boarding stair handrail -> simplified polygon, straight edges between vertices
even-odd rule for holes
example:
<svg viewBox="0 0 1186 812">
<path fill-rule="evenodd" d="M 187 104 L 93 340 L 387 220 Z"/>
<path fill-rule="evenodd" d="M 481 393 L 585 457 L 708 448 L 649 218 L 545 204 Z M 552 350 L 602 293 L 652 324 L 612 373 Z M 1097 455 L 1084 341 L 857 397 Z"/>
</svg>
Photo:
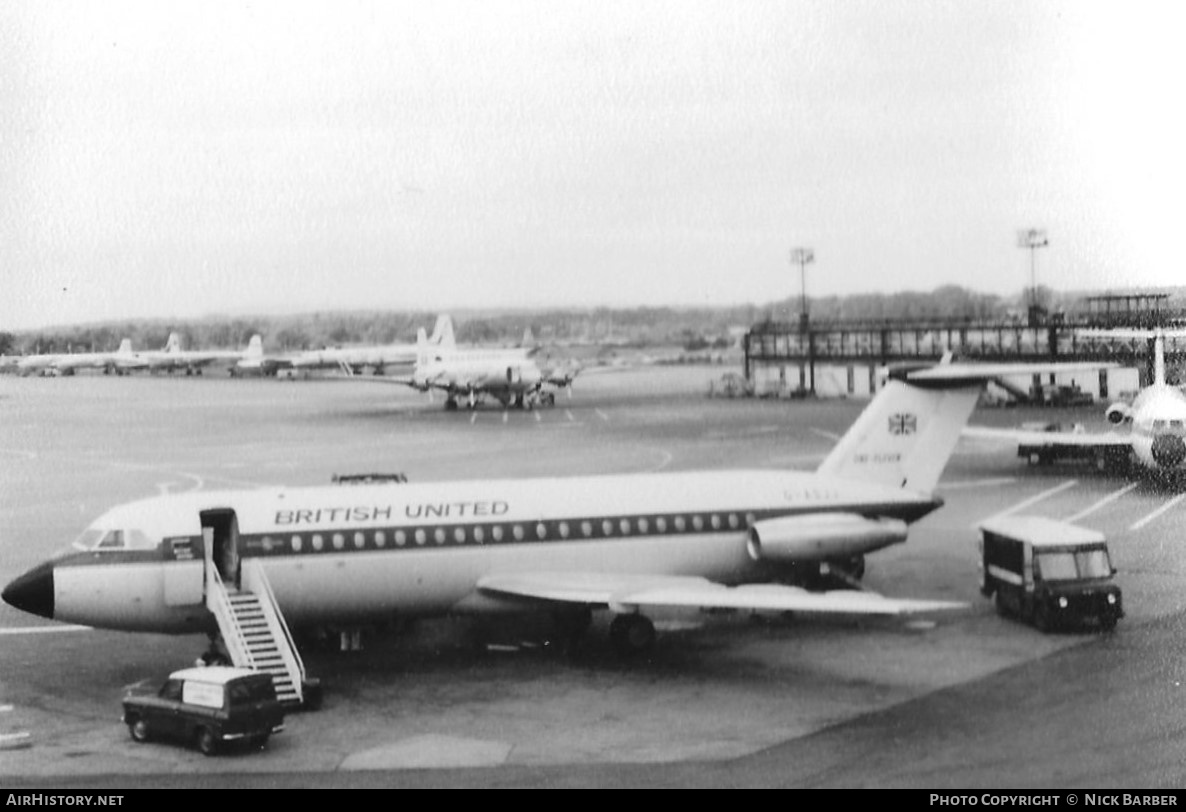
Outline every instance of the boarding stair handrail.
<svg viewBox="0 0 1186 812">
<path fill-rule="evenodd" d="M 294 685 L 299 699 L 303 700 L 303 693 L 306 676 L 305 667 L 289 628 L 277 604 L 273 591 L 262 567 L 258 562 L 248 560 L 243 562 L 241 574 L 250 590 L 256 594 L 269 627 L 277 638 L 284 641 L 284 645 L 277 645 L 289 675 L 295 676 Z"/>
<path fill-rule="evenodd" d="M 208 585 L 213 588 L 206 589 L 206 604 L 215 617 L 230 659 L 236 665 L 254 668 L 255 664 L 249 648 L 236 620 L 226 587 L 217 567 L 207 563 Z"/>
</svg>

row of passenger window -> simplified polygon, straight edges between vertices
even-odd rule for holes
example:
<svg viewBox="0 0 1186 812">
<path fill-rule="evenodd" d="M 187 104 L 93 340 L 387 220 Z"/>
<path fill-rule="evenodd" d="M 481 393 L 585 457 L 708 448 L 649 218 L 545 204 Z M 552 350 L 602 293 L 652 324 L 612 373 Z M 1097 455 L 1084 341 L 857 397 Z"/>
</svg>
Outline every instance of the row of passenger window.
<svg viewBox="0 0 1186 812">
<path fill-rule="evenodd" d="M 518 523 L 486 525 L 463 525 L 427 527 L 405 529 L 303 534 L 292 534 L 289 546 L 292 552 L 331 550 L 374 548 L 457 544 L 475 544 L 591 538 L 605 538 L 670 533 L 699 532 L 747 527 L 755 521 L 755 515 L 732 512 L 668 517 L 642 517 L 572 521 L 551 521 L 532 524 Z M 267 551 L 283 546 L 271 537 L 265 537 L 261 544 Z"/>
</svg>

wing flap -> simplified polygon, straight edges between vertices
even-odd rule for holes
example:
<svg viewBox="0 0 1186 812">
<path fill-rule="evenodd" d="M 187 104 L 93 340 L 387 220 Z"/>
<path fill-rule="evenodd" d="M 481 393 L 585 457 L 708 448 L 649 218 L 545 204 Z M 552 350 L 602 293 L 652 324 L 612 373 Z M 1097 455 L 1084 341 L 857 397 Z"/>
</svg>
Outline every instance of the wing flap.
<svg viewBox="0 0 1186 812">
<path fill-rule="evenodd" d="M 585 573 L 523 573 L 485 576 L 477 583 L 480 590 L 500 596 L 545 602 L 570 603 L 606 607 L 617 612 L 632 612 L 643 606 L 651 607 L 748 610 L 753 611 L 791 611 L 826 614 L 897 615 L 942 611 L 966 608 L 966 603 L 946 601 L 890 598 L 874 592 L 855 590 L 813 592 L 797 587 L 778 584 L 756 584 L 731 587 L 698 577 Z"/>
</svg>

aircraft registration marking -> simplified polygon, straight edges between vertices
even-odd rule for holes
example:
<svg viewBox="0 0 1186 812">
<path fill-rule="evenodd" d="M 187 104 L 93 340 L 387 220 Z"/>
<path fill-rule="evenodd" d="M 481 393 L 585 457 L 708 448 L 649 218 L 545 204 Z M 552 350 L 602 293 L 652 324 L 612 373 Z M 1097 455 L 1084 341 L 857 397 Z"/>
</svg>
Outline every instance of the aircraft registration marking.
<svg viewBox="0 0 1186 812">
<path fill-rule="evenodd" d="M 855 454 L 852 459 L 855 464 L 888 464 L 899 463 L 901 460 L 901 453 L 886 453 L 882 454 Z"/>
</svg>

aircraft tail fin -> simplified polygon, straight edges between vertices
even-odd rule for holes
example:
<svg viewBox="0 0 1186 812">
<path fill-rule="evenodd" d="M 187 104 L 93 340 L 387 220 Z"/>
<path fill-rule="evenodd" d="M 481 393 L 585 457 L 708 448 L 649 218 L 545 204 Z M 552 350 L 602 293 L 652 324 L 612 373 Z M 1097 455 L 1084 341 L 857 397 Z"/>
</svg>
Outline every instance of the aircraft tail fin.
<svg viewBox="0 0 1186 812">
<path fill-rule="evenodd" d="M 1002 376 L 1112 368 L 1118 364 L 1109 362 L 996 363 L 974 364 L 952 363 L 946 356 L 943 362 L 926 368 L 907 367 L 889 372 L 890 379 L 869 404 L 818 469 L 819 473 L 862 480 L 924 492 L 934 489 L 987 382 Z"/>
<path fill-rule="evenodd" d="M 130 338 L 123 338 L 116 353 L 122 355 L 133 355 L 132 346 L 132 342 Z"/>
<path fill-rule="evenodd" d="M 444 347 L 455 347 L 455 339 L 453 323 L 451 317 L 447 314 L 440 314 L 437 318 L 432 336 L 428 340 L 431 344 Z"/>
<path fill-rule="evenodd" d="M 1078 330 L 1077 336 L 1085 338 L 1112 338 L 1145 339 L 1150 342 L 1153 364 L 1153 386 L 1166 386 L 1165 349 L 1165 339 L 1186 339 L 1186 329 L 1180 328 L 1111 328 Z"/>
<path fill-rule="evenodd" d="M 181 349 L 180 342 L 180 337 L 178 333 L 174 332 L 169 334 L 169 336 L 164 349 L 165 352 L 176 352 Z"/>
<path fill-rule="evenodd" d="M 251 338 L 247 347 L 243 354 L 243 358 L 249 358 L 254 359 L 262 357 L 263 353 L 262 348 L 262 338 L 259 334 L 255 334 Z"/>
<path fill-rule="evenodd" d="M 965 381 L 951 386 L 922 388 L 900 380 L 890 380 L 872 400 L 818 469 L 818 473 L 928 492 L 934 489 L 978 400 L 983 384 L 979 381 Z"/>
</svg>

